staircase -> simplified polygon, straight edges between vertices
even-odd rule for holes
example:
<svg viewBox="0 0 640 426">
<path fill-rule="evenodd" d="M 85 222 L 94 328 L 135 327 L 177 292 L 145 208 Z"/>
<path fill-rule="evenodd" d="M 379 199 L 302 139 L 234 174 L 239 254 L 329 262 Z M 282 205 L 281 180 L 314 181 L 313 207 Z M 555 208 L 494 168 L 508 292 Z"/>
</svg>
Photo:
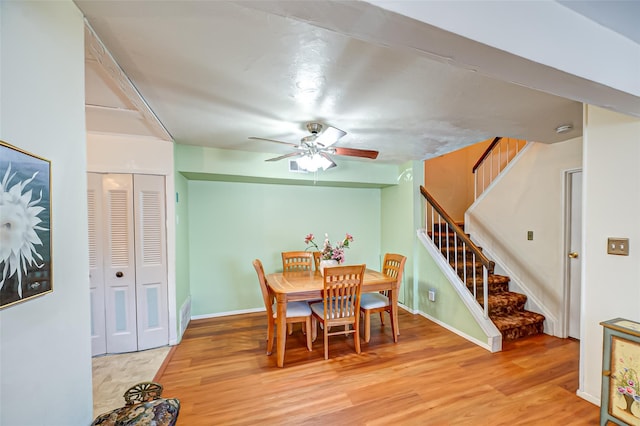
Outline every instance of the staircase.
<svg viewBox="0 0 640 426">
<path fill-rule="evenodd" d="M 510 277 L 494 274 L 492 269 L 495 263 L 491 262 L 488 275 L 488 311 L 489 317 L 501 333 L 504 340 L 513 340 L 532 335 L 543 333 L 545 316 L 525 310 L 524 306 L 527 300 L 527 296 L 522 294 L 509 291 Z M 449 241 L 449 244 L 442 244 L 441 252 L 454 269 L 457 262 L 456 274 L 464 281 L 464 268 L 466 268 L 466 285 L 470 292 L 473 293 L 473 271 L 475 267 L 477 277 L 482 277 L 482 264 L 476 261 L 475 263 L 468 259 L 473 259 L 471 251 L 467 248 L 467 253 L 463 254 L 465 247 L 460 240 L 450 228 L 434 226 L 428 234 L 433 241 Z M 476 288 L 476 298 L 480 304 L 484 306 L 482 285 L 480 283 Z M 463 230 L 465 224 L 458 224 Z"/>
</svg>

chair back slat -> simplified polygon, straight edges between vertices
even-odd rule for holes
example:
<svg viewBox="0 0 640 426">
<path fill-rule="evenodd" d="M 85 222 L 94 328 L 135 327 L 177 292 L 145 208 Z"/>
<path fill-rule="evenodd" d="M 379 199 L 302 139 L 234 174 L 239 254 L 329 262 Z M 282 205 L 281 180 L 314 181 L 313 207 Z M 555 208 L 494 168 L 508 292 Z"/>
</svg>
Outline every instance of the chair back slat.
<svg viewBox="0 0 640 426">
<path fill-rule="evenodd" d="M 283 271 L 287 272 L 290 271 L 308 271 L 313 270 L 314 264 L 314 260 L 312 252 L 306 251 L 290 251 L 286 252 L 281 252 L 282 257 Z"/>
<path fill-rule="evenodd" d="M 324 269 L 324 299 L 325 318 L 328 320 L 348 320 L 356 317 L 359 311 L 361 290 L 364 275 L 365 265 L 351 265 L 347 266 L 328 267 Z"/>
<path fill-rule="evenodd" d="M 396 279 L 396 289 L 399 289 L 401 285 L 405 262 L 406 262 L 406 257 L 402 255 L 398 254 L 390 253 L 386 253 L 384 258 L 382 272 L 386 275 L 390 276 Z M 388 296 L 387 292 L 383 292 Z"/>
</svg>

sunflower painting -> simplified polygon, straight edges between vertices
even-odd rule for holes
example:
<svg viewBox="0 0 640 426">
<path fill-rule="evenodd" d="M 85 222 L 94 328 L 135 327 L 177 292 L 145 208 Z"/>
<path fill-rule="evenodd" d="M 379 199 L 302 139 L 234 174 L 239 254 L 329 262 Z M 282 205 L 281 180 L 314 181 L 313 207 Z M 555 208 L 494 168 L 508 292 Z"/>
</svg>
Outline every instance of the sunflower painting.
<svg viewBox="0 0 640 426">
<path fill-rule="evenodd" d="M 52 291 L 51 248 L 50 162 L 0 141 L 0 309 Z"/>
</svg>

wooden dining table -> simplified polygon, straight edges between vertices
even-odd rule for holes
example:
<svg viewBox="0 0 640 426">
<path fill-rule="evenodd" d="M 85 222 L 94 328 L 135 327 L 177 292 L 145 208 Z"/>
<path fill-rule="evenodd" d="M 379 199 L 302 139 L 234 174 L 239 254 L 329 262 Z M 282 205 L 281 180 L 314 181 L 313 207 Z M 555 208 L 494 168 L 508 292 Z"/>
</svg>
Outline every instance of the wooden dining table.
<svg viewBox="0 0 640 426">
<path fill-rule="evenodd" d="M 322 299 L 322 294 L 324 287 L 323 276 L 317 271 L 294 271 L 292 272 L 282 272 L 267 274 L 266 280 L 269 287 L 275 296 L 277 303 L 276 335 L 277 345 L 277 367 L 283 367 L 284 361 L 287 331 L 286 320 L 286 312 L 287 302 Z M 396 279 L 375 270 L 365 269 L 361 293 L 388 290 L 392 308 L 393 322 L 393 335 L 397 336 L 398 332 L 397 309 L 398 292 Z"/>
</svg>

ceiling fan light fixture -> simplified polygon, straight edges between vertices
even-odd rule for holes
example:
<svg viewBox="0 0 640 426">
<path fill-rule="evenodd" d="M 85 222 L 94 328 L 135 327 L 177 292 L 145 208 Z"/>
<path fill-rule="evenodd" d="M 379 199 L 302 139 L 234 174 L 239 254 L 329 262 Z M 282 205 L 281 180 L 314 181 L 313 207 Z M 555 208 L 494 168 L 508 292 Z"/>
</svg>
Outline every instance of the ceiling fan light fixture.
<svg viewBox="0 0 640 426">
<path fill-rule="evenodd" d="M 300 169 L 305 170 L 309 172 L 315 172 L 320 169 L 325 170 L 329 168 L 332 164 L 332 162 L 326 158 L 316 153 L 312 155 L 304 155 L 296 159 L 296 161 Z"/>
</svg>

